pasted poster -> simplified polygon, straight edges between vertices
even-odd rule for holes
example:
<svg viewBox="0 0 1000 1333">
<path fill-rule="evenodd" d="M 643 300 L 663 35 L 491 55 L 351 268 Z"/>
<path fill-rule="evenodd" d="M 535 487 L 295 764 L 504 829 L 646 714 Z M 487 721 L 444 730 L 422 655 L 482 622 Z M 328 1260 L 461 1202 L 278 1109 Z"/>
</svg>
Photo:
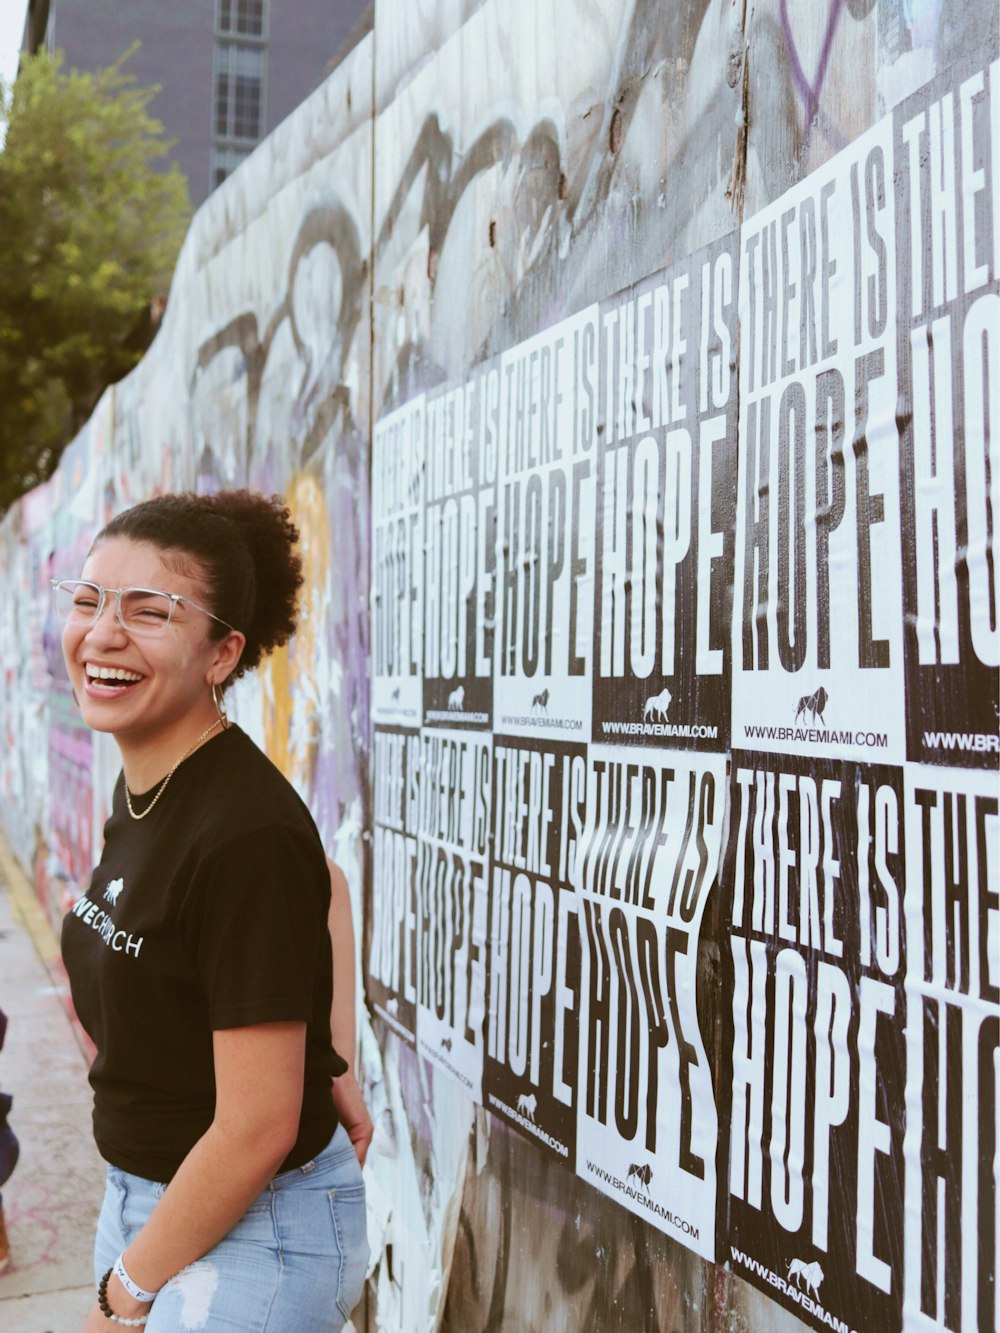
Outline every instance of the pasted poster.
<svg viewBox="0 0 1000 1333">
<path fill-rule="evenodd" d="M 808 178 L 744 224 L 740 238 L 740 441 L 733 627 L 733 747 L 879 762 L 902 760 L 904 743 L 895 305 L 896 266 L 891 118 L 885 118 Z"/>
<path fill-rule="evenodd" d="M 382 418 L 374 427 L 372 443 L 372 568 L 371 587 L 372 721 L 418 727 L 422 713 L 422 629 L 424 398 L 422 394 Z"/>
<path fill-rule="evenodd" d="M 598 307 L 592 306 L 503 353 L 500 359 L 500 454 L 495 599 L 494 728 L 504 734 L 582 740 L 590 736 L 594 587 L 594 520 L 598 394 Z"/>
<path fill-rule="evenodd" d="M 593 735 L 594 741 L 725 751 L 729 741 L 730 683 L 729 658 L 735 515 L 737 384 L 736 370 L 737 240 L 733 235 L 601 304 L 599 381 L 602 425 L 597 503 L 597 591 L 595 621 Z"/>
<path fill-rule="evenodd" d="M 577 1146 L 577 1174 L 653 1226 L 709 1260 L 715 1257 L 717 1115 L 709 1060 L 699 1022 L 696 989 L 700 932 L 708 899 L 717 880 L 726 797 L 724 756 L 628 750 L 592 744 L 589 748 L 585 816 L 574 865 L 581 941 Z"/>
<path fill-rule="evenodd" d="M 416 919 L 417 980 L 417 1047 L 422 1054 L 461 1083 L 477 1103 L 482 1101 L 483 1028 L 486 968 L 492 736 L 467 730 L 423 729 L 419 739 L 419 777 L 417 802 Z"/>
<path fill-rule="evenodd" d="M 731 1270 L 816 1327 L 856 1330 L 899 1328 L 903 1273 L 903 1136 L 905 1117 L 905 944 L 903 898 L 906 883 L 902 768 L 840 761 L 734 752 L 732 759 L 730 831 L 724 876 L 723 919 L 728 936 L 723 952 L 731 1003 L 724 1029 L 721 1104 L 726 1106 L 728 1195 L 720 1226 Z"/>
<path fill-rule="evenodd" d="M 1000 503 L 1000 295 L 997 266 L 1000 252 L 1000 69 L 997 62 L 962 79 L 923 89 L 895 112 L 899 308 L 898 323 L 903 464 L 903 540 L 908 757 L 916 761 L 996 769 L 1000 761 L 998 730 L 998 667 L 1000 663 L 1000 580 L 994 543 Z"/>
<path fill-rule="evenodd" d="M 426 397 L 423 552 L 423 667 L 424 723 L 429 724 L 489 726 L 492 707 L 494 606 L 493 578 L 496 556 L 496 494 L 500 407 L 500 369 L 494 362 L 474 369 L 464 383 L 444 387 Z"/>
<path fill-rule="evenodd" d="M 372 914 L 372 924 L 366 986 L 369 1004 L 390 1029 L 412 1045 L 416 1038 L 417 969 L 417 845 L 419 788 L 420 739 L 418 729 L 375 727 L 373 731 Z"/>
<path fill-rule="evenodd" d="M 997 1328 L 998 1186 L 997 1086 L 1000 1049 L 1000 794 L 996 775 L 910 764 L 906 774 L 907 887 L 906 892 L 909 1085 L 906 1112 L 906 1253 L 905 1328 L 918 1330 L 947 1329 L 959 1333 Z"/>
<path fill-rule="evenodd" d="M 572 1169 L 576 1162 L 580 953 L 578 898 L 571 880 L 582 833 L 587 789 L 586 745 L 495 735 L 493 741 L 492 860 L 489 895 L 489 937 L 484 1079 L 484 1106 Z"/>
</svg>

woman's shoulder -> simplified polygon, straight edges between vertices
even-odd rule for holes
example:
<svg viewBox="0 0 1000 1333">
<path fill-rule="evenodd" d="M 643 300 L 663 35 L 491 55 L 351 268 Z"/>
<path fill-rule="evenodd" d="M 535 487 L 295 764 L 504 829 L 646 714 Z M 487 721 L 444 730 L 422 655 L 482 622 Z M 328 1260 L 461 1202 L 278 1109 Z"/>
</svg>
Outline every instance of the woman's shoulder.
<svg viewBox="0 0 1000 1333">
<path fill-rule="evenodd" d="M 284 835 L 298 835 L 322 850 L 318 832 L 307 807 L 289 780 L 248 735 L 232 726 L 225 737 L 226 745 L 219 747 L 211 772 L 206 772 L 201 783 L 200 820 L 202 836 L 211 844 L 220 845 L 252 835 L 257 836 L 268 830 L 281 830 Z"/>
</svg>

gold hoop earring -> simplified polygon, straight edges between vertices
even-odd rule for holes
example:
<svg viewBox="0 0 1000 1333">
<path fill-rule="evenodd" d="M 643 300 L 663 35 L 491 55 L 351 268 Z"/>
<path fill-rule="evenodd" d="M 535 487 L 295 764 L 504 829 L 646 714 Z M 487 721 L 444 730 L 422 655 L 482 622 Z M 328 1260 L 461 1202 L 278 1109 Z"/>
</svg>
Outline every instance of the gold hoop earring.
<svg viewBox="0 0 1000 1333">
<path fill-rule="evenodd" d="M 229 724 L 228 715 L 225 706 L 223 697 L 219 692 L 214 681 L 211 686 L 212 697 L 224 729 L 228 728 Z"/>
</svg>

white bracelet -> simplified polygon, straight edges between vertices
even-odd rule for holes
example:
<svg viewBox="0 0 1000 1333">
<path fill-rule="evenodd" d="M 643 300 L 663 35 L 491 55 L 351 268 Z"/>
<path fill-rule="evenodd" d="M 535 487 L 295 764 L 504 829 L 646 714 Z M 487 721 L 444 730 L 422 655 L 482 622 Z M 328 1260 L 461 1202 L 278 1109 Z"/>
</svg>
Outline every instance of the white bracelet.
<svg viewBox="0 0 1000 1333">
<path fill-rule="evenodd" d="M 158 1292 L 152 1292 L 146 1291 L 140 1287 L 131 1279 L 124 1266 L 124 1252 L 116 1260 L 112 1270 L 114 1274 L 131 1297 L 139 1302 L 150 1303 L 154 1301 Z"/>
</svg>

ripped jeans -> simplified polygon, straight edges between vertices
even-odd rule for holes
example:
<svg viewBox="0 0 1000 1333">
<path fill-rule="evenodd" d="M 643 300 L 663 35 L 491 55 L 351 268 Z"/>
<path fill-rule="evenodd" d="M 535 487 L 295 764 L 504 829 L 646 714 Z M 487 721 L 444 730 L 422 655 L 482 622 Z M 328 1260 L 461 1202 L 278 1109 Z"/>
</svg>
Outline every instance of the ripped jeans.
<svg viewBox="0 0 1000 1333">
<path fill-rule="evenodd" d="M 231 1231 L 207 1254 L 170 1280 L 156 1297 L 144 1333 L 175 1333 L 249 1330 L 264 1333 L 337 1333 L 362 1295 L 368 1257 L 364 1182 L 358 1160 L 345 1130 L 340 1125 L 326 1149 L 312 1161 L 274 1177 Z M 167 1187 L 108 1165 L 106 1190 L 98 1224 L 94 1258 L 96 1283 L 137 1235 Z"/>
</svg>

